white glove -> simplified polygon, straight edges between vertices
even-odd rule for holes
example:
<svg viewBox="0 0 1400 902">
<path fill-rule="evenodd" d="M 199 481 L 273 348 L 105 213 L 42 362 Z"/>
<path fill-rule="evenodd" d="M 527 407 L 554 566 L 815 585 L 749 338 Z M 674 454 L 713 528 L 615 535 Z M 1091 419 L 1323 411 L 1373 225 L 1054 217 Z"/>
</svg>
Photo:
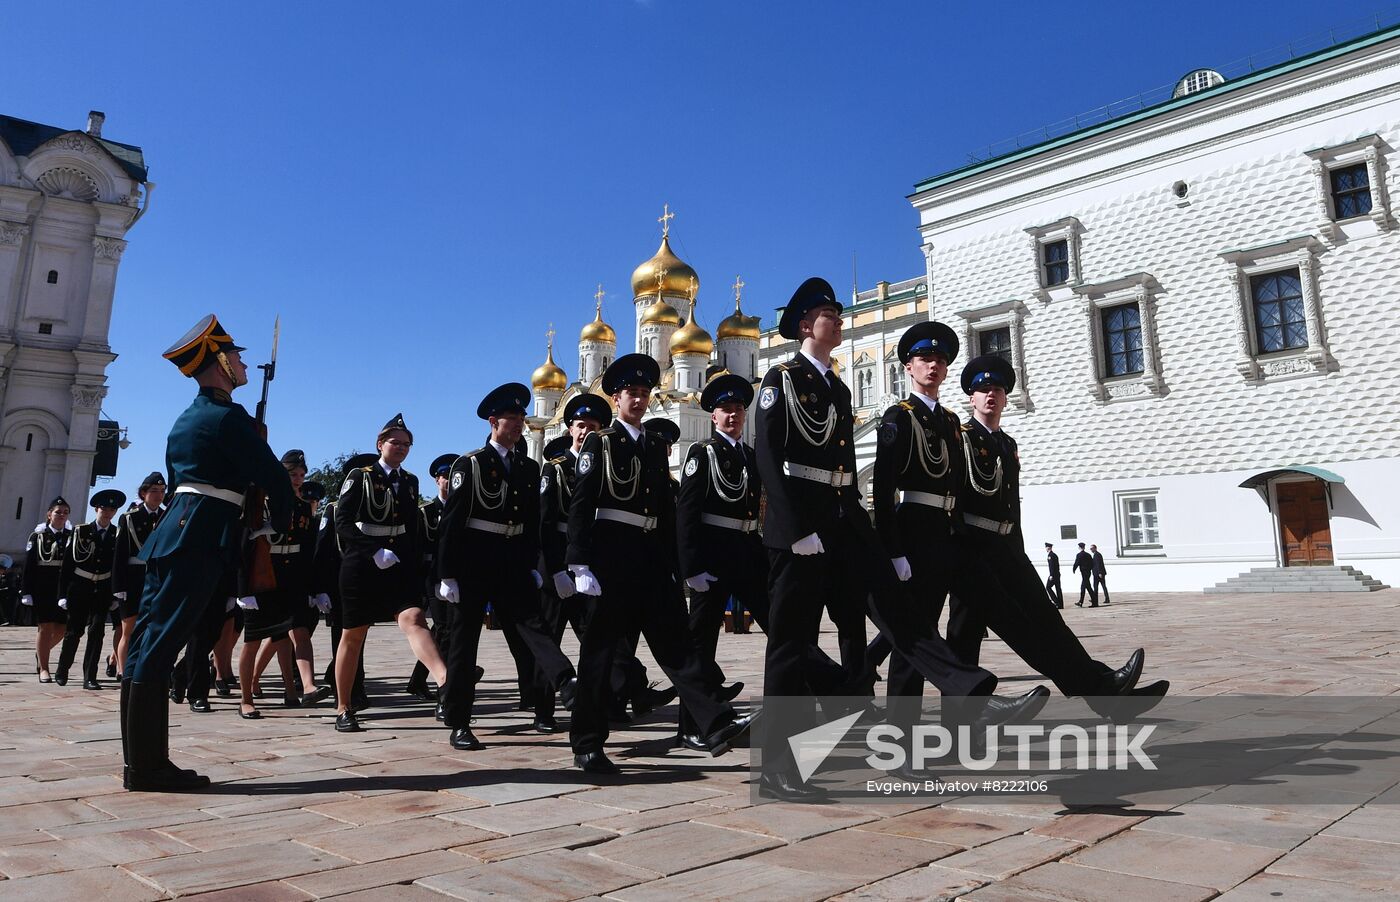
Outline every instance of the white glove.
<svg viewBox="0 0 1400 902">
<path fill-rule="evenodd" d="M 563 599 L 569 598 L 577 592 L 572 578 L 567 571 L 561 571 L 554 574 L 552 578 L 555 591 L 558 598 Z"/>
<path fill-rule="evenodd" d="M 792 546 L 792 552 L 795 554 L 805 556 L 824 553 L 825 549 L 818 535 L 819 534 L 813 533 L 796 542 Z"/>
<path fill-rule="evenodd" d="M 233 597 L 229 597 L 226 602 L 225 611 L 226 613 L 233 610 L 235 608 L 237 599 Z"/>
<path fill-rule="evenodd" d="M 254 531 L 249 534 L 249 540 L 265 536 L 270 537 L 274 535 L 275 531 L 270 523 L 265 523 L 264 526 Z"/>
<path fill-rule="evenodd" d="M 569 569 L 574 573 L 576 591 L 581 594 L 596 597 L 601 595 L 601 585 L 588 566 L 574 566 Z"/>
<path fill-rule="evenodd" d="M 453 604 L 458 604 L 460 601 L 460 596 L 458 582 L 456 579 L 442 579 L 437 588 L 437 593 L 439 598 Z"/>
<path fill-rule="evenodd" d="M 543 580 L 541 574 L 536 570 L 532 570 L 531 574 L 535 582 L 537 590 L 543 587 Z"/>
<path fill-rule="evenodd" d="M 113 597 L 124 602 L 127 598 L 127 594 L 125 591 L 113 593 Z"/>
<path fill-rule="evenodd" d="M 703 592 L 708 591 L 710 583 L 715 582 L 718 578 L 706 571 L 685 580 L 686 586 L 697 592 Z"/>
<path fill-rule="evenodd" d="M 898 578 L 901 582 L 910 580 L 912 576 L 911 568 L 907 557 L 902 556 L 900 557 L 891 559 L 895 571 Z"/>
<path fill-rule="evenodd" d="M 58 607 L 61 609 L 66 611 L 68 607 L 68 600 L 65 598 L 60 598 L 58 601 Z"/>
<path fill-rule="evenodd" d="M 373 559 L 377 567 L 381 569 L 387 569 L 395 564 L 399 563 L 399 559 L 395 553 L 391 550 L 382 548 L 375 552 Z"/>
<path fill-rule="evenodd" d="M 258 602 L 254 596 L 238 597 L 236 603 L 238 607 L 246 611 L 255 611 L 259 610 Z"/>
<path fill-rule="evenodd" d="M 34 601 L 33 596 L 27 594 L 23 596 L 22 595 L 21 604 L 25 606 L 34 606 Z"/>
</svg>

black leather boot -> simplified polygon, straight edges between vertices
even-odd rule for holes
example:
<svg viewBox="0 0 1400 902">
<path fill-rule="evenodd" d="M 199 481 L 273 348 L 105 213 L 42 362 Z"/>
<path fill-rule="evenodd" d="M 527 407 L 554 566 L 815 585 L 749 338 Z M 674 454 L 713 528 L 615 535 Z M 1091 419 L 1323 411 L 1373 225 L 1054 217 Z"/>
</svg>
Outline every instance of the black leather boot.
<svg viewBox="0 0 1400 902">
<path fill-rule="evenodd" d="M 131 681 L 128 691 L 126 727 L 128 760 L 129 764 L 125 786 L 131 791 L 186 792 L 201 789 L 209 785 L 209 779 L 192 771 L 178 768 L 168 759 L 168 688 L 160 683 L 146 683 Z"/>
</svg>

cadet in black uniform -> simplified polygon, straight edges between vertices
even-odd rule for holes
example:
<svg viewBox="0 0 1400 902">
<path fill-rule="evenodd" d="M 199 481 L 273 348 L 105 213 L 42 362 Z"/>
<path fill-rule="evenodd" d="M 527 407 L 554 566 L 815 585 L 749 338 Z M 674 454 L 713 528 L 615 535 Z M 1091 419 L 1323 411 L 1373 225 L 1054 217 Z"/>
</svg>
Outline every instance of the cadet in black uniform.
<svg viewBox="0 0 1400 902">
<path fill-rule="evenodd" d="M 816 644 L 824 605 L 841 631 L 842 663 L 848 674 L 864 671 L 864 611 L 867 597 L 877 626 L 924 676 L 948 696 L 990 696 L 997 678 L 986 670 L 961 662 L 939 635 L 926 607 L 914 604 L 875 534 L 854 482 L 856 466 L 850 392 L 830 368 L 830 353 L 841 343 L 842 307 L 827 281 L 813 277 L 799 287 L 781 314 L 779 334 L 802 343 L 797 355 L 767 372 L 760 391 L 755 456 L 767 493 L 763 536 L 770 562 L 768 643 L 765 667 L 765 696 L 806 697 L 811 691 L 804 668 L 808 645 Z M 790 757 L 765 764 L 761 790 L 780 798 L 800 800 L 821 796 L 821 791 L 802 782 Z M 1027 717 L 1044 703 L 1045 690 L 1038 689 L 993 711 L 977 700 L 961 706 L 959 716 L 991 723 Z"/>
<path fill-rule="evenodd" d="M 70 511 L 68 503 L 60 496 L 52 501 L 46 512 L 45 521 L 30 537 L 26 546 L 26 560 L 22 577 L 21 605 L 31 608 L 32 622 L 37 625 L 36 650 L 36 671 L 40 683 L 50 683 L 49 655 L 52 648 L 62 640 L 66 624 L 66 613 L 58 606 L 60 573 L 73 533 L 67 522 Z"/>
<path fill-rule="evenodd" d="M 1063 609 L 1064 605 L 1061 583 L 1061 571 L 1059 558 L 1053 549 L 1053 544 L 1048 542 L 1044 544 L 1047 557 L 1048 575 L 1046 583 L 1046 591 L 1051 601 L 1056 608 Z"/>
<path fill-rule="evenodd" d="M 328 662 L 323 677 L 325 684 L 336 690 L 335 676 L 337 656 L 341 638 L 343 605 L 340 600 L 339 577 L 342 561 L 339 537 L 336 533 L 334 515 L 337 501 L 331 501 L 321 510 L 318 522 L 313 557 L 312 590 L 320 609 L 330 608 L 325 618 L 330 629 L 331 645 L 331 658 Z M 364 668 L 362 658 L 356 662 L 356 672 L 351 691 L 351 709 L 357 711 L 369 707 L 364 685 Z M 361 453 L 350 457 L 342 466 L 341 479 L 342 484 L 348 479 L 351 472 L 374 464 L 378 457 L 371 453 Z"/>
<path fill-rule="evenodd" d="M 114 669 L 118 677 L 124 674 L 126 657 L 135 623 L 145 576 L 145 563 L 137 555 L 165 512 L 163 505 L 166 489 L 166 480 L 160 472 L 152 472 L 143 480 L 138 489 L 139 502 L 119 518 L 112 583 L 114 597 L 118 600 L 121 627 Z"/>
<path fill-rule="evenodd" d="M 646 438 L 640 423 L 660 374 L 656 361 L 645 354 L 628 354 L 615 360 L 603 374 L 602 389 L 612 397 L 618 411 L 613 424 L 586 437 L 576 466 L 577 478 L 569 519 L 567 560 L 578 592 L 590 597 L 588 621 L 580 653 L 580 691 L 571 724 L 571 743 L 577 765 L 589 773 L 619 773 L 603 750 L 609 732 L 606 712 L 610 675 L 618 641 L 630 624 L 639 623 L 656 660 L 678 690 L 714 755 L 721 753 L 748 730 L 753 715 L 737 717 L 690 644 L 686 630 L 686 612 L 673 593 L 656 590 L 670 581 L 673 552 L 664 546 L 663 531 L 657 527 L 675 516 L 667 461 L 660 443 Z"/>
<path fill-rule="evenodd" d="M 461 751 L 484 748 L 469 728 L 475 697 L 475 670 L 483 616 L 489 600 L 505 631 L 514 634 L 531 654 L 530 679 L 533 683 L 536 667 L 544 682 L 531 693 L 535 699 L 558 691 L 566 709 L 572 706 L 577 684 L 574 667 L 559 649 L 541 615 L 539 591 L 544 581 L 538 571 L 540 475 L 538 463 L 517 452 L 531 391 L 520 383 L 508 383 L 493 390 L 479 403 L 477 415 L 490 423 L 490 438 L 483 447 L 457 459 L 451 467 L 450 492 L 440 523 L 437 565 L 440 597 L 455 605 L 444 709 L 445 722 L 452 730 L 450 744 Z"/>
<path fill-rule="evenodd" d="M 67 626 L 54 679 L 60 685 L 65 685 L 81 639 L 86 633 L 87 639 L 83 662 L 83 689 L 100 690 L 97 673 L 103 650 L 105 625 L 114 600 L 111 589 L 117 530 L 111 521 L 126 500 L 124 493 L 109 489 L 95 493 L 89 503 L 97 511 L 95 521 L 79 525 L 74 531 L 69 550 L 60 569 L 59 606 L 67 611 Z"/>
<path fill-rule="evenodd" d="M 336 660 L 337 731 L 350 732 L 361 730 L 351 705 L 350 693 L 369 626 L 375 622 L 397 621 L 416 657 L 428 667 L 431 675 L 440 686 L 446 681 L 446 667 L 434 644 L 424 616 L 420 576 L 422 545 L 418 479 L 400 467 L 412 444 L 412 435 L 399 413 L 380 430 L 377 440 L 378 460 L 372 465 L 351 471 L 341 489 L 334 516 L 342 554 L 339 579 L 343 630 Z"/>
<path fill-rule="evenodd" d="M 436 484 L 437 491 L 433 498 L 420 506 L 423 535 L 422 571 L 424 578 L 424 594 L 432 620 L 431 633 L 438 650 L 444 661 L 449 659 L 448 651 L 450 646 L 449 625 L 452 615 L 452 606 L 436 596 L 437 581 L 435 564 L 439 525 L 449 490 L 450 469 L 458 454 L 446 453 L 434 459 L 429 468 L 429 474 Z M 429 702 L 437 697 L 427 684 L 428 671 L 421 661 L 416 663 L 406 686 L 407 694 Z"/>
</svg>

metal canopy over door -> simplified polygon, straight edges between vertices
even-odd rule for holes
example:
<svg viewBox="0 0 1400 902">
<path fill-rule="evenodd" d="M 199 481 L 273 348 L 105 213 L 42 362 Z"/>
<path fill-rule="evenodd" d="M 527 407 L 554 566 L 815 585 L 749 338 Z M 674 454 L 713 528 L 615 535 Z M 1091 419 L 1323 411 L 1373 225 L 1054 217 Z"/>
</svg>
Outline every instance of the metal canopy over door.
<svg viewBox="0 0 1400 902">
<path fill-rule="evenodd" d="M 1334 561 L 1330 531 L 1329 508 L 1325 482 L 1319 479 L 1303 481 L 1281 481 L 1275 484 L 1284 566 L 1311 566 L 1332 565 Z"/>
</svg>

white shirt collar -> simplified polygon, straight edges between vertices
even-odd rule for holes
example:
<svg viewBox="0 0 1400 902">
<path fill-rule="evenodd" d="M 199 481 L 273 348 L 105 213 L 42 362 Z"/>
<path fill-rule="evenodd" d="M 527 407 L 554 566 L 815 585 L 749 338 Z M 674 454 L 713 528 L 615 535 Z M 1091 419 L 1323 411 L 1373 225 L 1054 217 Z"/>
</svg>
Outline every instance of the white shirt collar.
<svg viewBox="0 0 1400 902">
<path fill-rule="evenodd" d="M 50 533 L 55 534 L 59 534 L 64 530 L 57 530 L 53 528 L 51 524 L 45 522 L 45 527 Z"/>
<path fill-rule="evenodd" d="M 566 453 L 572 457 L 577 458 L 578 452 L 571 446 L 566 449 Z"/>
<path fill-rule="evenodd" d="M 154 515 L 160 512 L 163 508 L 158 506 L 155 510 L 148 507 L 143 503 L 141 508 L 149 515 Z"/>
<path fill-rule="evenodd" d="M 938 399 L 927 396 L 917 391 L 910 391 L 914 396 L 920 400 L 931 410 L 937 412 L 940 407 Z"/>
<path fill-rule="evenodd" d="M 734 439 L 727 434 L 719 430 L 715 430 L 715 434 L 727 441 L 732 448 L 739 444 L 737 440 Z"/>
<path fill-rule="evenodd" d="M 488 443 L 497 453 L 503 460 L 507 460 L 512 453 L 512 449 L 509 449 L 499 444 L 493 440 L 488 439 Z"/>
<path fill-rule="evenodd" d="M 804 351 L 799 352 L 825 377 L 830 371 L 832 367 L 828 364 L 824 364 Z"/>
<path fill-rule="evenodd" d="M 623 427 L 634 440 L 640 441 L 645 431 L 643 428 L 633 426 L 629 423 L 619 418 L 615 421 Z"/>
<path fill-rule="evenodd" d="M 398 472 L 396 468 L 390 468 L 386 466 L 382 459 L 376 462 L 383 473 L 387 476 L 391 478 Z"/>
</svg>

